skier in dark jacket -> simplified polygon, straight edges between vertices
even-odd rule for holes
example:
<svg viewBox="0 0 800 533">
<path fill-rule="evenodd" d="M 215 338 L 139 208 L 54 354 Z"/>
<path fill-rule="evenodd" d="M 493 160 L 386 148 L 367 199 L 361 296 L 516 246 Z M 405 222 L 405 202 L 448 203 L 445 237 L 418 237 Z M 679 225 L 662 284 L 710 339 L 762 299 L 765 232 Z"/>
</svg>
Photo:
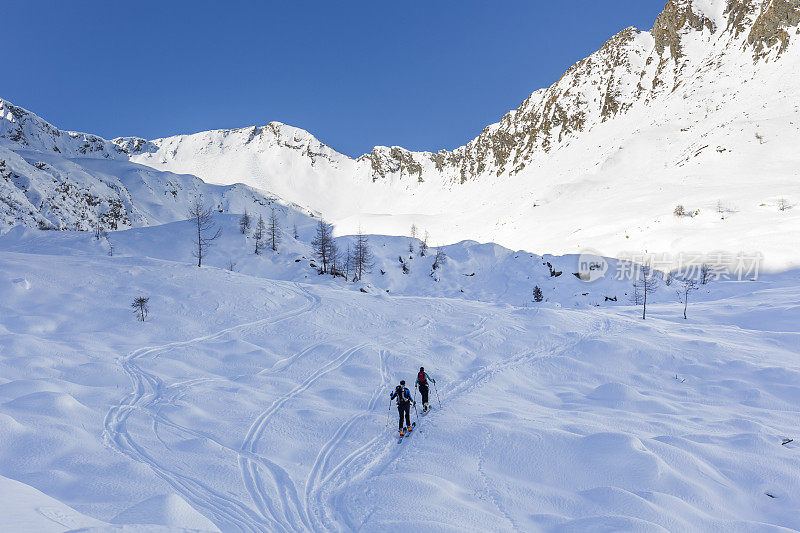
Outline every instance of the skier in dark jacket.
<svg viewBox="0 0 800 533">
<path fill-rule="evenodd" d="M 415 404 L 408 389 L 405 385 L 404 379 L 396 388 L 394 392 L 391 394 L 390 399 L 396 399 L 399 415 L 399 431 L 401 436 L 405 434 L 405 432 L 411 431 L 410 411 L 411 403 Z M 404 430 L 404 416 L 406 425 Z"/>
<path fill-rule="evenodd" d="M 435 384 L 435 380 L 429 376 L 427 374 L 424 370 L 424 367 L 420 367 L 420 370 L 417 377 L 416 384 L 420 391 L 423 405 L 423 412 L 427 412 L 429 408 L 428 396 L 429 394 L 429 388 L 428 381 L 429 381 Z"/>
</svg>

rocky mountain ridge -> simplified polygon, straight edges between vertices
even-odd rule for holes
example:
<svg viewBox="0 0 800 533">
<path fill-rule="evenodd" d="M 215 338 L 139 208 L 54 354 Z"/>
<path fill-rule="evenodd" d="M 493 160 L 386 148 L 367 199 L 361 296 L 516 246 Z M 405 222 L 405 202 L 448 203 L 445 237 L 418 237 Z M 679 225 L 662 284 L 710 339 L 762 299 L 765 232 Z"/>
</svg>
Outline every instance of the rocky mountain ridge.
<svg viewBox="0 0 800 533">
<path fill-rule="evenodd" d="M 205 146 L 189 143 L 195 149 L 217 155 L 214 146 L 226 146 L 228 136 L 258 153 L 271 150 L 291 151 L 313 167 L 322 161 L 367 175 L 374 182 L 393 178 L 405 183 L 424 182 L 462 183 L 484 176 L 513 175 L 596 125 L 628 112 L 632 107 L 650 105 L 661 96 L 675 91 L 705 65 L 722 63 L 730 53 L 751 54 L 754 63 L 779 60 L 800 30 L 800 0 L 669 0 L 649 33 L 629 27 L 611 38 L 598 51 L 569 68 L 557 82 L 548 88 L 535 91 L 516 109 L 503 116 L 498 123 L 488 126 L 472 141 L 452 151 L 413 152 L 400 147 L 378 146 L 355 160 L 336 152 L 305 131 L 276 122 L 264 126 L 212 131 L 152 140 L 127 137 L 108 141 L 92 134 L 62 131 L 22 108 L 0 100 L 0 138 L 28 149 L 57 152 L 74 157 L 133 158 L 145 163 L 156 161 L 170 162 L 170 153 L 179 151 L 186 138 L 202 136 Z"/>
</svg>

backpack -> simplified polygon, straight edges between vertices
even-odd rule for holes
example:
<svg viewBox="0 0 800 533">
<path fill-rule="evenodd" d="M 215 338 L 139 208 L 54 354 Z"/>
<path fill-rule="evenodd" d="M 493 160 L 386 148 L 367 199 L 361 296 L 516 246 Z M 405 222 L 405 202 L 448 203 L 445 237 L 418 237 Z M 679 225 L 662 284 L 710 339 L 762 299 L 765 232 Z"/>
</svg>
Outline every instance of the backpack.
<svg viewBox="0 0 800 533">
<path fill-rule="evenodd" d="M 398 405 L 402 405 L 410 403 L 410 396 L 407 389 L 400 387 L 402 386 L 397 386 L 395 391 L 396 395 L 396 400 Z"/>
<path fill-rule="evenodd" d="M 419 371 L 417 380 L 420 386 L 427 386 L 426 376 L 424 371 Z"/>
</svg>

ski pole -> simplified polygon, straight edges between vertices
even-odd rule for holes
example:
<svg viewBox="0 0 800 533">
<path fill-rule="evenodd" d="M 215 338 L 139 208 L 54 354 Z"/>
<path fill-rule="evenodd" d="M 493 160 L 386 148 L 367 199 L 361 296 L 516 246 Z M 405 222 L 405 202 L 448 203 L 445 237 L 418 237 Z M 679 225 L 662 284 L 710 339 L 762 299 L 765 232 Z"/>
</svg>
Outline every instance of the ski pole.
<svg viewBox="0 0 800 533">
<path fill-rule="evenodd" d="M 437 389 L 436 384 L 434 381 L 434 386 L 436 393 L 438 402 L 439 402 L 441 409 L 441 402 L 439 398 L 438 391 L 438 387 Z"/>
<path fill-rule="evenodd" d="M 388 428 L 389 423 L 390 419 L 391 409 L 391 403 L 392 401 L 390 397 L 389 402 L 389 409 L 387 412 L 387 418 L 386 427 Z"/>
<path fill-rule="evenodd" d="M 414 400 L 413 404 L 415 412 L 416 420 L 418 424 L 419 422 L 419 416 L 418 411 L 416 406 L 416 402 Z"/>
</svg>

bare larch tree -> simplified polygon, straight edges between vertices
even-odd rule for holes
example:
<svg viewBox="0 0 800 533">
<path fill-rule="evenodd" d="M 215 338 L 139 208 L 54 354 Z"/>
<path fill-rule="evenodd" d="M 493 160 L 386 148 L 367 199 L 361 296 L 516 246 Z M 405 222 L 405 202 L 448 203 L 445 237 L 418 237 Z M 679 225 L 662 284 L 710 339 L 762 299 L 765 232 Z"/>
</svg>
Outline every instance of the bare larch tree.
<svg viewBox="0 0 800 533">
<path fill-rule="evenodd" d="M 348 241 L 347 247 L 344 254 L 343 261 L 343 272 L 345 280 L 349 280 L 353 264 L 353 257 L 352 252 L 351 245 Z"/>
<path fill-rule="evenodd" d="M 353 264 L 354 274 L 353 281 L 360 281 L 365 273 L 369 273 L 372 269 L 374 264 L 374 260 L 372 252 L 370 248 L 367 236 L 359 229 L 356 239 L 355 248 L 353 254 Z"/>
<path fill-rule="evenodd" d="M 241 234 L 247 235 L 251 226 L 251 219 L 246 210 L 241 216 L 239 222 L 239 226 Z"/>
<path fill-rule="evenodd" d="M 430 276 L 436 281 L 439 281 L 439 270 L 443 267 L 446 262 L 447 257 L 444 251 L 441 247 L 437 247 L 435 255 Z"/>
<path fill-rule="evenodd" d="M 316 258 L 321 265 L 319 272 L 323 274 L 328 272 L 332 257 L 333 239 L 332 235 L 333 231 L 333 226 L 320 219 L 317 224 L 316 233 L 314 238 L 311 243 L 314 254 Z"/>
<path fill-rule="evenodd" d="M 682 281 L 680 290 L 678 292 L 679 301 L 684 303 L 683 317 L 687 320 L 687 312 L 689 296 L 690 292 L 698 289 L 697 283 L 693 280 L 687 278 Z"/>
<path fill-rule="evenodd" d="M 202 266 L 202 260 L 213 243 L 221 234 L 221 227 L 216 227 L 213 218 L 213 207 L 204 205 L 202 195 L 198 195 L 194 199 L 188 210 L 187 214 L 193 225 L 196 232 L 196 238 L 194 245 L 193 256 L 198 259 L 198 267 Z"/>
<path fill-rule="evenodd" d="M 277 251 L 277 247 L 280 242 L 281 237 L 280 232 L 279 218 L 277 212 L 273 208 L 270 215 L 267 231 L 270 241 L 271 247 L 273 251 Z"/>
<path fill-rule="evenodd" d="M 263 244 L 263 240 L 265 235 L 266 227 L 262 216 L 259 214 L 259 218 L 253 233 L 253 237 L 255 242 L 255 246 L 254 253 L 258 255 L 261 251 Z"/>
<path fill-rule="evenodd" d="M 140 296 L 135 298 L 131 304 L 131 306 L 136 314 L 138 320 L 144 322 L 149 311 L 148 305 L 149 297 Z"/>
<path fill-rule="evenodd" d="M 334 276 L 342 276 L 346 278 L 345 274 L 343 272 L 344 264 L 343 266 L 344 260 L 335 240 L 332 238 L 330 242 L 329 254 L 330 260 L 330 264 L 329 273 Z"/>
<path fill-rule="evenodd" d="M 646 320 L 646 314 L 647 298 L 649 294 L 657 289 L 659 285 L 659 279 L 655 270 L 654 271 L 650 265 L 642 265 L 639 270 L 637 279 L 634 282 L 634 289 L 641 291 L 643 310 L 642 318 Z"/>
</svg>

